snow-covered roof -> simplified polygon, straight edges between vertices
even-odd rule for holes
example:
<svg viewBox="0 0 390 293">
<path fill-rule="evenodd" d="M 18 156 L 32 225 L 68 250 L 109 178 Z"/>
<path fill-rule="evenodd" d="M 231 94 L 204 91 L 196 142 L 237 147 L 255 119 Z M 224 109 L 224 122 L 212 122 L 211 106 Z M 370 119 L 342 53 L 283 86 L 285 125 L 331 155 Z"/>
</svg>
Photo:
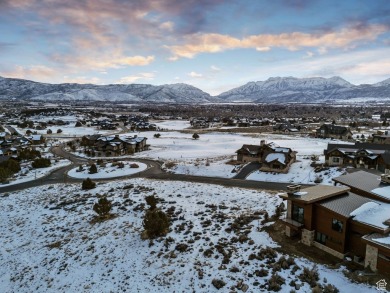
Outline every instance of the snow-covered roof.
<svg viewBox="0 0 390 293">
<path fill-rule="evenodd" d="M 349 215 L 354 216 L 354 220 L 368 225 L 377 227 L 381 229 L 390 229 L 389 225 L 383 223 L 390 219 L 390 204 L 381 204 L 374 202 L 369 202 L 364 204 Z"/>
<path fill-rule="evenodd" d="M 382 244 L 390 245 L 390 236 L 386 237 L 380 238 L 371 239 L 374 241 L 378 242 Z"/>
<path fill-rule="evenodd" d="M 36 140 L 40 141 L 38 140 L 41 140 L 42 135 L 38 134 L 34 135 L 31 136 L 32 140 L 36 141 L 34 140 Z"/>
<path fill-rule="evenodd" d="M 390 185 L 382 187 L 380 187 L 376 188 L 370 191 L 380 196 L 390 199 Z"/>
<path fill-rule="evenodd" d="M 268 162 L 268 163 L 273 161 L 276 160 L 283 164 L 287 163 L 286 162 L 286 157 L 284 153 L 271 153 L 266 156 L 265 161 Z"/>
<path fill-rule="evenodd" d="M 273 147 L 273 150 L 276 152 L 288 153 L 290 150 L 289 148 L 281 147 Z"/>
</svg>

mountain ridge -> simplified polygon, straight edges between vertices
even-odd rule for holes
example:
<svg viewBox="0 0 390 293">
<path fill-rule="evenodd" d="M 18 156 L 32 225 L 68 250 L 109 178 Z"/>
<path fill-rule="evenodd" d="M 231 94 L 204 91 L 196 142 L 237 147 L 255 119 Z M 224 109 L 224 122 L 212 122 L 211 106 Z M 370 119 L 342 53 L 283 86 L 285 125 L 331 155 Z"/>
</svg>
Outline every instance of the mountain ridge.
<svg viewBox="0 0 390 293">
<path fill-rule="evenodd" d="M 319 77 L 304 78 L 288 77 L 271 77 L 263 81 L 252 81 L 222 93 L 216 96 L 212 96 L 198 88 L 184 83 L 158 85 L 144 84 L 112 84 L 104 85 L 69 83 L 56 84 L 42 83 L 29 80 L 0 77 L 0 99 L 42 100 L 47 101 L 63 100 L 72 101 L 76 100 L 95 101 L 111 101 L 165 103 L 207 103 L 230 102 L 277 103 L 313 103 L 335 101 L 346 101 L 356 99 L 372 99 L 380 101 L 384 99 L 390 99 L 390 78 L 377 83 L 356 85 L 352 84 L 340 77 L 334 76 L 329 78 Z"/>
</svg>

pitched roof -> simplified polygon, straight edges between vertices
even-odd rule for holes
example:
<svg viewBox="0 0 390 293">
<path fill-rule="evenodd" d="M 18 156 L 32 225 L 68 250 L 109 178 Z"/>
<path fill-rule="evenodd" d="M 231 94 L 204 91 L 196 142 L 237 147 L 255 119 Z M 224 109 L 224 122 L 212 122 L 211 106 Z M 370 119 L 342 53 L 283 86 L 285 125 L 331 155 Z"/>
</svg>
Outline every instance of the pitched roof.
<svg viewBox="0 0 390 293">
<path fill-rule="evenodd" d="M 258 153 L 261 148 L 261 146 L 259 145 L 250 145 L 244 144 L 240 149 L 235 152 L 241 151 L 245 151 L 251 154 L 258 154 Z"/>
<path fill-rule="evenodd" d="M 327 149 L 326 152 L 328 152 L 335 149 L 347 149 L 351 151 L 355 150 L 359 150 L 363 149 L 368 150 L 389 150 L 390 152 L 390 145 L 383 144 L 365 143 L 345 144 L 336 144 L 328 143 Z"/>
<path fill-rule="evenodd" d="M 390 218 L 390 204 L 380 203 L 376 204 L 371 204 L 369 207 L 357 212 L 354 216 L 353 221 L 359 222 L 367 225 L 372 226 L 385 231 L 390 231 L 390 225 L 387 223 Z"/>
<path fill-rule="evenodd" d="M 320 205 L 336 213 L 348 218 L 353 211 L 360 207 L 364 204 L 372 201 L 371 199 L 360 196 L 351 192 L 349 192 L 345 194 L 340 196 L 328 199 L 319 203 L 319 205 Z"/>
<path fill-rule="evenodd" d="M 287 158 L 285 153 L 270 153 L 266 156 L 265 161 L 268 163 L 275 161 L 275 160 L 279 162 L 284 165 L 286 165 Z"/>
<path fill-rule="evenodd" d="M 388 197 L 382 196 L 378 193 L 375 192 L 375 189 L 378 189 L 389 186 L 389 185 L 380 182 L 380 176 L 364 171 L 358 171 L 353 173 L 352 173 L 331 179 L 336 182 L 362 191 L 370 194 L 379 200 L 383 200 L 389 202 L 390 200 Z"/>
</svg>

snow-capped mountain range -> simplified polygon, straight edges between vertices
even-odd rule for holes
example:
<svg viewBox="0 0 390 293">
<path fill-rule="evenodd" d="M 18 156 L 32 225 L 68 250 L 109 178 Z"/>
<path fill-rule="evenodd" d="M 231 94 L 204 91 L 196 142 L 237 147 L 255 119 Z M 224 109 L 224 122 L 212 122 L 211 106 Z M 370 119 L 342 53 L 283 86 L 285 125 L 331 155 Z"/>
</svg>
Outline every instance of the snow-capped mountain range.
<svg viewBox="0 0 390 293">
<path fill-rule="evenodd" d="M 33 100 L 54 101 L 58 100 L 65 101 L 81 100 L 90 101 L 112 101 L 166 103 L 189 103 L 234 102 L 277 103 L 311 103 L 334 102 L 362 101 L 367 100 L 381 102 L 390 101 L 390 78 L 375 84 L 354 85 L 339 77 L 325 78 L 320 77 L 310 78 L 278 77 L 273 77 L 263 81 L 251 82 L 223 93 L 214 97 L 193 86 L 184 83 L 157 86 L 148 84 L 118 84 L 104 85 L 82 84 L 51 84 L 35 82 L 27 80 L 0 77 L 0 99 L 16 99 Z"/>
<path fill-rule="evenodd" d="M 372 85 L 366 84 L 358 85 L 354 85 L 339 77 L 325 78 L 320 77 L 312 78 L 277 77 L 267 79 L 266 81 L 250 82 L 242 86 L 223 93 L 218 96 L 221 100 L 235 102 L 241 101 L 250 102 L 267 102 L 278 103 L 305 102 L 314 103 L 336 101 L 362 100 L 363 99 L 381 101 L 390 99 L 390 79 Z"/>
</svg>

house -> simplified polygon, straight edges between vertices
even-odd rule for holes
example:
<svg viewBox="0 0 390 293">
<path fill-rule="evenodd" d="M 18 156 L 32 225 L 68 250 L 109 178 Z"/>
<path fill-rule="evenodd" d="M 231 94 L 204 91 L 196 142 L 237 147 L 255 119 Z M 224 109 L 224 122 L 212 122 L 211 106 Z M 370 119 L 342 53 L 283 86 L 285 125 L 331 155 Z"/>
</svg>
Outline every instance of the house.
<svg viewBox="0 0 390 293">
<path fill-rule="evenodd" d="M 38 134 L 34 134 L 26 138 L 28 139 L 35 145 L 44 143 L 45 142 L 45 138 L 42 135 Z"/>
<path fill-rule="evenodd" d="M 390 144 L 390 135 L 387 130 L 383 133 L 373 134 L 372 137 L 372 142 L 378 144 Z"/>
<path fill-rule="evenodd" d="M 378 271 L 382 273 L 390 273 L 390 204 L 372 199 L 355 193 L 348 187 L 319 185 L 301 189 L 299 185 L 289 185 L 286 192 L 279 196 L 287 201 L 287 211 L 286 218 L 282 220 L 286 226 L 285 230 L 287 237 L 298 237 L 304 245 L 316 247 L 341 259 L 347 256 L 351 257 L 355 262 L 374 271 Z"/>
<path fill-rule="evenodd" d="M 279 123 L 272 127 L 274 132 L 283 133 L 295 133 L 300 131 L 300 128 L 297 128 L 299 127 L 292 124 L 288 121 L 280 123 Z"/>
<path fill-rule="evenodd" d="M 103 156 L 101 155 L 110 156 L 116 155 L 117 156 L 128 154 L 132 154 L 136 152 L 140 152 L 148 149 L 149 145 L 145 143 L 148 138 L 142 137 L 123 135 L 107 136 L 97 135 L 83 136 L 81 140 L 81 145 L 90 150 L 96 152 L 98 156 Z"/>
<path fill-rule="evenodd" d="M 364 171 L 358 171 L 349 174 L 340 176 L 332 179 L 335 185 L 339 184 L 350 188 L 352 192 L 353 192 L 371 199 L 385 202 L 390 203 L 390 184 L 382 183 L 380 176 Z"/>
<path fill-rule="evenodd" d="M 250 145 L 244 144 L 240 149 L 236 151 L 237 155 L 237 161 L 244 162 L 258 162 L 261 164 L 260 171 L 270 172 L 287 173 L 290 166 L 295 161 L 296 157 L 296 152 L 291 150 L 290 148 L 276 146 L 272 143 L 266 144 L 265 140 L 261 140 L 260 145 Z"/>
<path fill-rule="evenodd" d="M 365 143 L 345 144 L 331 144 L 329 143 L 326 150 L 324 150 L 325 162 L 330 166 L 352 166 L 356 168 L 376 169 L 380 171 L 384 172 L 385 169 L 390 169 L 390 145 L 382 144 Z"/>
<path fill-rule="evenodd" d="M 319 127 L 316 131 L 316 137 L 323 138 L 330 138 L 347 140 L 352 138 L 352 133 L 348 127 L 331 124 L 323 124 L 323 125 Z"/>
</svg>

